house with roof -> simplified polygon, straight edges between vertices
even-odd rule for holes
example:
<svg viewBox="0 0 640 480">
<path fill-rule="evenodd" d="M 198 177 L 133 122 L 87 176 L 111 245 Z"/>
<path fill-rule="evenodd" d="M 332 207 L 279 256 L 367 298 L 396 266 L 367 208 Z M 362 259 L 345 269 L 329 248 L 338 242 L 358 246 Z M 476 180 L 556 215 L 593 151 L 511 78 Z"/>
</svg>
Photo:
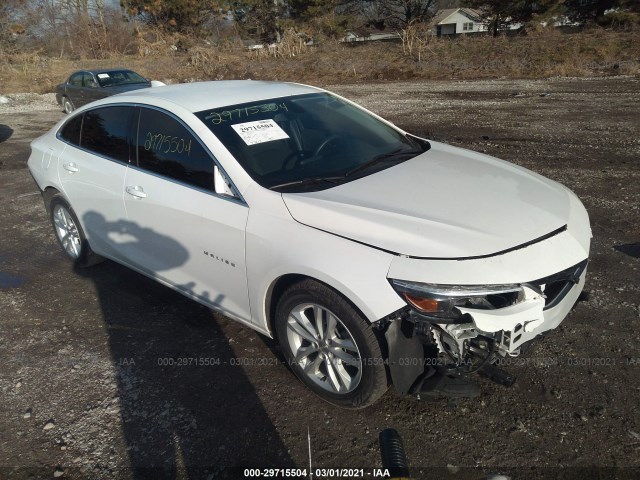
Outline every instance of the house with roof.
<svg viewBox="0 0 640 480">
<path fill-rule="evenodd" d="M 487 32 L 487 26 L 482 17 L 479 11 L 469 8 L 453 8 L 438 11 L 432 21 L 433 25 L 433 34 L 438 36 L 480 33 Z"/>
<path fill-rule="evenodd" d="M 400 34 L 396 32 L 376 30 L 370 30 L 361 32 L 349 31 L 340 41 L 344 43 L 368 42 L 375 41 L 399 41 L 401 38 Z"/>
</svg>

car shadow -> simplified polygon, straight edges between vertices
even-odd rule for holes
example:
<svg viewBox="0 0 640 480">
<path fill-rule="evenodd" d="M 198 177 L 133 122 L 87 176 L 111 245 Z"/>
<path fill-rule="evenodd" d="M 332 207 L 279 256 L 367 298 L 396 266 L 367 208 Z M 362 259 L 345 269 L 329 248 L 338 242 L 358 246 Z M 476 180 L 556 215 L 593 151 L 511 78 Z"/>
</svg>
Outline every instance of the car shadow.
<svg viewBox="0 0 640 480">
<path fill-rule="evenodd" d="M 614 246 L 615 250 L 635 258 L 640 258 L 640 242 L 635 242 L 637 243 L 626 244 Z"/>
<path fill-rule="evenodd" d="M 1 143 L 9 139 L 12 135 L 14 130 L 6 125 L 2 124 L 0 124 L 0 143 Z"/>
<path fill-rule="evenodd" d="M 241 367 L 236 365 L 234 352 L 221 327 L 227 322 L 226 318 L 147 277 L 111 261 L 107 261 L 90 269 L 76 269 L 76 273 L 92 280 L 99 300 L 116 375 L 122 427 L 132 477 L 138 479 L 208 478 L 225 479 L 243 478 L 242 467 L 277 467 L 288 468 L 295 466 L 252 385 Z M 129 241 L 174 246 L 177 262 L 171 263 L 165 259 L 162 268 L 166 270 L 179 267 L 188 260 L 187 250 L 172 239 L 158 234 L 152 230 L 136 228 L 129 222 L 106 222 L 102 218 L 103 238 L 118 238 L 108 234 L 126 230 Z M 188 282 L 182 289 L 197 289 L 196 285 Z"/>
</svg>

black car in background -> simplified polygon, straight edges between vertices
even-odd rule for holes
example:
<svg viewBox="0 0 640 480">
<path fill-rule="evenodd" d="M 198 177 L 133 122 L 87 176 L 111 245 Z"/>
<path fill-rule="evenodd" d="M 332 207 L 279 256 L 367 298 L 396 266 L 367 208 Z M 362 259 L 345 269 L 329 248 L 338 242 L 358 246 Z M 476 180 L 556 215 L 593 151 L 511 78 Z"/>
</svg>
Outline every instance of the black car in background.
<svg viewBox="0 0 640 480">
<path fill-rule="evenodd" d="M 116 94 L 138 89 L 151 87 L 151 82 L 137 73 L 127 69 L 105 69 L 101 70 L 85 70 L 74 72 L 65 83 L 56 86 L 56 100 L 63 108 L 66 113 L 70 113 L 75 109 L 87 103 Z"/>
</svg>

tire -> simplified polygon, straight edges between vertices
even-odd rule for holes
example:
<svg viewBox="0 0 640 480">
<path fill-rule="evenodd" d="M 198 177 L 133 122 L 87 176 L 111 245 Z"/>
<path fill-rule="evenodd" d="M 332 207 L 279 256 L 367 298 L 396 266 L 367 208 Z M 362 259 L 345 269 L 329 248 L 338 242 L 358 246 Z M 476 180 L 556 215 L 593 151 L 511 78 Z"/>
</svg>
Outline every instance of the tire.
<svg viewBox="0 0 640 480">
<path fill-rule="evenodd" d="M 343 296 L 321 283 L 311 280 L 305 280 L 290 287 L 277 302 L 275 323 L 276 335 L 285 357 L 296 376 L 321 398 L 337 406 L 348 408 L 362 408 L 372 404 L 385 393 L 389 386 L 386 369 L 379 342 L 371 326 L 363 317 Z M 319 316 L 321 332 L 316 322 Z"/>
<path fill-rule="evenodd" d="M 68 114 L 72 113 L 75 109 L 75 108 L 72 103 L 67 97 L 63 97 L 62 101 L 63 111 L 67 114 Z"/>
<path fill-rule="evenodd" d="M 72 260 L 75 266 L 83 268 L 91 266 L 105 260 L 93 252 L 89 245 L 80 223 L 75 213 L 66 200 L 57 194 L 52 197 L 49 205 L 50 219 L 58 242 L 67 256 Z"/>
</svg>

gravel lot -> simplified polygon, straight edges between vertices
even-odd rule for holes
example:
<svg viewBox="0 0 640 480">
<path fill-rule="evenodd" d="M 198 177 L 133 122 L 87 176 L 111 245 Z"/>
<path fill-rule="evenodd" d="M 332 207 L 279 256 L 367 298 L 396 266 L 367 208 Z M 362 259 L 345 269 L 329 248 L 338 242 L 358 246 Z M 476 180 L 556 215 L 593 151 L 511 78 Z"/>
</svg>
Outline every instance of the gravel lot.
<svg viewBox="0 0 640 480">
<path fill-rule="evenodd" d="M 310 434 L 314 467 L 378 467 L 377 433 L 384 427 L 395 427 L 403 437 L 415 478 L 479 478 L 499 473 L 518 478 L 640 478 L 640 466 L 640 252 L 640 81 L 636 78 L 556 79 L 544 81 L 504 81 L 393 83 L 336 86 L 332 88 L 419 135 L 495 155 L 562 182 L 577 193 L 589 211 L 594 235 L 587 287 L 589 294 L 558 329 L 537 343 L 527 357 L 508 367 L 520 379 L 509 389 L 482 380 L 483 397 L 454 405 L 400 398 L 391 389 L 375 406 L 359 411 L 338 410 L 310 394 L 278 360 L 277 350 L 269 340 L 131 271 L 109 262 L 85 271 L 74 271 L 56 244 L 39 196 L 26 167 L 30 141 L 63 116 L 52 97 L 10 95 L 8 103 L 0 103 L 0 386 L 0 478 L 243 478 L 232 467 L 305 467 L 309 465 L 308 438 Z M 160 366 L 163 358 L 219 358 L 220 366 Z"/>
<path fill-rule="evenodd" d="M 43 94 L 27 93 L 16 93 L 18 94 L 0 95 L 0 114 L 10 114 L 30 112 L 54 111 L 59 110 L 54 93 Z"/>
</svg>

